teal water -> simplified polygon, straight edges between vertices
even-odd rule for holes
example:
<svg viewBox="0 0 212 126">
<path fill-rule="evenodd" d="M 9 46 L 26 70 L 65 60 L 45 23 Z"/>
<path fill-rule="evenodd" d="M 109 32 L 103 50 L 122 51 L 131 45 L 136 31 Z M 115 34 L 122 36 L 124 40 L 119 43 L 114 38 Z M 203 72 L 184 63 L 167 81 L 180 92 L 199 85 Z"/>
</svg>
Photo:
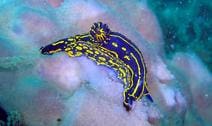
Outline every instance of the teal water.
<svg viewBox="0 0 212 126">
<path fill-rule="evenodd" d="M 155 14 L 156 14 L 162 28 L 163 34 L 164 32 L 165 46 L 166 54 L 171 57 L 175 52 L 181 51 L 185 52 L 190 51 L 194 52 L 198 55 L 208 68 L 211 72 L 212 70 L 212 37 L 211 39 L 212 31 L 212 27 L 211 29 L 212 23 L 212 3 L 208 0 L 201 1 L 195 0 L 179 0 L 175 1 L 167 0 L 162 0 L 156 1 L 152 0 L 148 0 L 148 3 L 153 10 Z"/>
</svg>

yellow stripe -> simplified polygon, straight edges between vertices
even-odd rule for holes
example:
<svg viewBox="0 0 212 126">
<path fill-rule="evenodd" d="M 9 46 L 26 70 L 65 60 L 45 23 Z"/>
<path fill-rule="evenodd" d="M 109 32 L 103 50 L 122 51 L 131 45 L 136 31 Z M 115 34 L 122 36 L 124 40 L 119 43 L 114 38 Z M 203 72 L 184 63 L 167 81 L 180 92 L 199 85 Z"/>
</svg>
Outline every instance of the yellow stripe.
<svg viewBox="0 0 212 126">
<path fill-rule="evenodd" d="M 59 41 L 51 44 L 54 46 L 56 46 L 56 45 L 64 43 L 64 41 Z"/>
<path fill-rule="evenodd" d="M 141 59 L 143 67 L 144 73 L 144 81 L 146 81 L 146 68 L 145 64 L 144 59 L 140 51 L 135 47 L 133 46 L 135 45 L 133 45 L 129 42 L 120 36 L 116 35 L 112 35 L 112 33 L 110 36 L 118 37 L 119 38 L 125 42 L 132 47 L 132 48 L 136 50 L 136 51 L 139 55 Z"/>
<path fill-rule="evenodd" d="M 61 51 L 60 47 L 59 49 L 49 51 L 49 53 L 55 53 Z"/>
<path fill-rule="evenodd" d="M 101 51 L 108 53 L 107 54 L 113 57 L 119 58 L 118 54 L 114 51 L 112 51 L 102 47 L 99 47 Z M 112 54 L 113 55 L 111 55 L 111 54 Z"/>
<path fill-rule="evenodd" d="M 87 33 L 82 35 L 81 34 L 80 38 L 85 38 L 90 36 L 91 35 Z"/>
<path fill-rule="evenodd" d="M 72 38 L 68 38 L 68 41 L 74 41 L 74 38 L 70 37 Z"/>
<path fill-rule="evenodd" d="M 144 89 L 146 86 L 147 88 L 146 82 L 145 80 L 142 86 L 142 91 L 138 98 L 138 99 L 142 99 L 141 98 L 144 94 L 143 95 Z M 147 89 L 147 91 L 148 91 L 148 90 Z"/>
<path fill-rule="evenodd" d="M 136 50 L 136 51 L 139 55 L 142 61 L 142 63 L 144 71 L 144 79 L 146 79 L 146 68 L 145 63 L 143 57 L 141 53 L 138 49 L 133 46 L 135 45 L 133 45 L 129 42 L 120 36 L 116 35 L 112 35 L 112 33 L 110 36 L 118 37 L 119 38 L 125 42 L 129 45 L 134 49 Z"/>
<path fill-rule="evenodd" d="M 131 88 L 132 88 L 132 87 L 134 84 L 134 80 L 133 79 L 134 75 L 134 71 L 132 69 L 129 65 L 126 65 L 129 70 L 130 70 L 131 74 L 132 74 L 130 79 L 131 81 L 129 82 L 132 82 L 128 84 L 130 85 L 123 91 L 126 92 Z"/>
<path fill-rule="evenodd" d="M 132 75 L 131 76 L 131 84 L 129 84 L 129 90 L 131 88 L 134 83 L 133 76 L 134 76 L 134 72 L 130 66 L 128 64 L 127 67 L 130 71 Z"/>
<path fill-rule="evenodd" d="M 94 61 L 96 61 L 96 59 L 91 56 L 88 55 L 88 58 Z M 98 65 L 98 64 L 97 63 L 97 65 Z"/>
<path fill-rule="evenodd" d="M 137 98 L 135 95 L 136 91 L 137 92 L 140 82 L 140 77 L 141 75 L 140 70 L 140 66 L 137 59 L 134 55 L 135 54 L 131 53 L 130 54 L 134 59 L 137 65 L 138 69 L 138 80 L 136 86 L 136 87 L 133 92 L 132 95 Z"/>
<path fill-rule="evenodd" d="M 144 70 L 144 74 L 143 72 L 144 76 L 143 79 L 144 77 L 144 83 L 146 80 L 146 68 L 145 63 L 143 57 L 141 53 L 138 49 L 133 46 L 135 45 L 133 45 L 129 42 L 120 36 L 116 35 L 109 35 L 112 36 L 117 37 L 124 41 L 125 42 L 129 45 L 134 49 L 135 49 L 135 50 L 139 55 L 142 61 L 143 68 Z M 137 90 L 140 82 L 140 78 L 137 82 L 136 88 L 135 89 L 132 95 L 133 95 L 134 98 L 136 96 L 134 96 Z M 142 94 L 143 92 L 144 88 L 143 90 L 142 88 Z M 137 60 L 136 60 L 136 62 L 139 62 Z M 128 88 L 126 89 L 127 91 L 128 89 Z M 135 63 L 137 64 L 139 63 L 137 63 Z M 129 88 L 130 89 L 130 86 Z"/>
<path fill-rule="evenodd" d="M 141 75 L 140 70 L 140 66 L 137 59 L 133 53 L 130 53 L 130 54 L 134 59 L 137 65 L 138 69 L 138 76 L 140 76 Z"/>
</svg>

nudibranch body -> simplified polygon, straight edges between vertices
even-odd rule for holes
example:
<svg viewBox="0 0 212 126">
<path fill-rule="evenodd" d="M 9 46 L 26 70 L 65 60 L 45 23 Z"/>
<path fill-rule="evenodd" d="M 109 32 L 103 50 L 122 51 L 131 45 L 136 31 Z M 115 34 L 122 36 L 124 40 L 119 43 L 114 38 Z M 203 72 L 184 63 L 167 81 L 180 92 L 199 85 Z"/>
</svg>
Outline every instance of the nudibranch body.
<svg viewBox="0 0 212 126">
<path fill-rule="evenodd" d="M 81 41 L 79 40 L 85 37 L 83 36 L 74 36 L 76 37 L 72 37 L 59 40 L 53 43 L 41 48 L 41 53 L 45 55 L 51 55 L 58 52 L 63 51 L 64 51 L 71 57 L 76 57 L 83 56 L 83 55 L 94 61 L 98 65 L 104 65 L 113 69 L 118 72 L 118 78 L 120 78 L 126 86 L 128 84 L 130 77 L 130 73 L 125 63 L 119 59 L 118 59 L 112 55 L 114 54 L 108 52 L 109 51 L 104 48 L 98 47 L 94 47 L 97 46 L 88 41 Z"/>
<path fill-rule="evenodd" d="M 73 37 L 65 38 L 46 46 L 40 50 L 42 54 L 47 54 L 51 55 L 57 52 L 64 51 L 71 57 L 75 57 L 84 55 L 95 62 L 99 65 L 104 65 L 109 67 L 113 69 L 118 72 L 118 77 L 122 80 L 124 84 L 124 88 L 125 88 L 123 93 L 124 99 L 123 103 L 127 110 L 131 110 L 134 101 L 139 100 L 144 96 L 148 96 L 146 97 L 151 101 L 153 101 L 149 93 L 146 81 L 146 68 L 142 54 L 140 50 L 128 39 L 123 35 L 117 32 L 111 32 L 107 25 L 100 22 L 97 22 L 91 27 L 90 32 L 82 35 L 77 35 Z"/>
</svg>

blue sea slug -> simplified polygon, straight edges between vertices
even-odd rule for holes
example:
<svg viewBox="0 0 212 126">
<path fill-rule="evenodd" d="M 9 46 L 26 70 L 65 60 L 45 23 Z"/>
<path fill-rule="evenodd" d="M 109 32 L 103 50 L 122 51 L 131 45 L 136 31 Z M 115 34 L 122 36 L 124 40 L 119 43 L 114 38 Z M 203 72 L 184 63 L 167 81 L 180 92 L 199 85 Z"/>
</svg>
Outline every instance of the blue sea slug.
<svg viewBox="0 0 212 126">
<path fill-rule="evenodd" d="M 123 97 L 124 97 L 123 104 L 126 108 L 127 111 L 131 110 L 134 101 L 139 100 L 145 95 L 150 101 L 153 101 L 148 89 L 146 79 L 147 71 L 143 56 L 141 52 L 130 40 L 120 33 L 111 31 L 105 23 L 104 25 L 101 21 L 93 24 L 89 32 L 81 35 L 77 35 L 56 41 L 40 49 L 42 54 L 49 55 L 59 52 L 63 51 L 67 53 L 71 57 L 85 56 L 97 63 L 97 65 L 104 65 L 109 67 L 113 69 L 118 72 L 118 78 L 121 79 L 124 84 L 124 88 Z"/>
</svg>

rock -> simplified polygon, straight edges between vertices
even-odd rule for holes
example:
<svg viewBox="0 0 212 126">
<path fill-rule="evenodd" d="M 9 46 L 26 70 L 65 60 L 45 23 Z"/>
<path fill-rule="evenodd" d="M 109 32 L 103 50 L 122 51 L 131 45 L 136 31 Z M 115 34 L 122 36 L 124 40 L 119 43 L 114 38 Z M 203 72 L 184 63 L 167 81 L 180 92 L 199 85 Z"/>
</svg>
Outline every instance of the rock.
<svg viewBox="0 0 212 126">
<path fill-rule="evenodd" d="M 167 67 L 167 66 L 161 58 L 162 57 L 156 56 L 156 58 L 155 58 L 153 63 L 150 68 L 150 72 L 156 76 L 154 77 L 157 77 L 159 82 L 164 84 L 168 84 L 171 83 L 174 78 L 174 76 Z"/>
<path fill-rule="evenodd" d="M 184 81 L 187 86 L 188 84 L 188 88 L 187 90 L 191 93 L 192 97 L 192 103 L 197 110 L 198 112 L 204 120 L 211 123 L 212 121 L 210 117 L 212 116 L 210 111 L 212 111 L 212 97 L 210 84 L 212 83 L 212 78 L 211 74 L 208 70 L 204 65 L 200 59 L 194 54 L 190 53 L 177 53 L 174 57 L 172 62 L 179 70 L 182 74 L 182 76 L 185 76 L 183 81 Z"/>
<path fill-rule="evenodd" d="M 5 123 L 7 121 L 7 117 L 8 115 L 6 111 L 1 107 L 0 108 L 0 123 L 1 125 L 1 121 Z"/>
<path fill-rule="evenodd" d="M 62 54 L 58 56 L 46 57 L 39 61 L 36 69 L 35 69 L 42 78 L 53 86 L 54 86 L 58 89 L 63 90 L 61 91 L 66 92 L 69 94 L 73 93 L 76 89 L 80 87 L 80 86 L 83 82 L 83 78 L 82 76 L 83 70 L 76 59 L 71 59 L 68 55 L 60 53 Z"/>
<path fill-rule="evenodd" d="M 65 1 L 63 0 L 48 0 L 49 4 L 53 7 L 57 8 L 57 7 L 61 6 L 61 4 Z"/>
</svg>

